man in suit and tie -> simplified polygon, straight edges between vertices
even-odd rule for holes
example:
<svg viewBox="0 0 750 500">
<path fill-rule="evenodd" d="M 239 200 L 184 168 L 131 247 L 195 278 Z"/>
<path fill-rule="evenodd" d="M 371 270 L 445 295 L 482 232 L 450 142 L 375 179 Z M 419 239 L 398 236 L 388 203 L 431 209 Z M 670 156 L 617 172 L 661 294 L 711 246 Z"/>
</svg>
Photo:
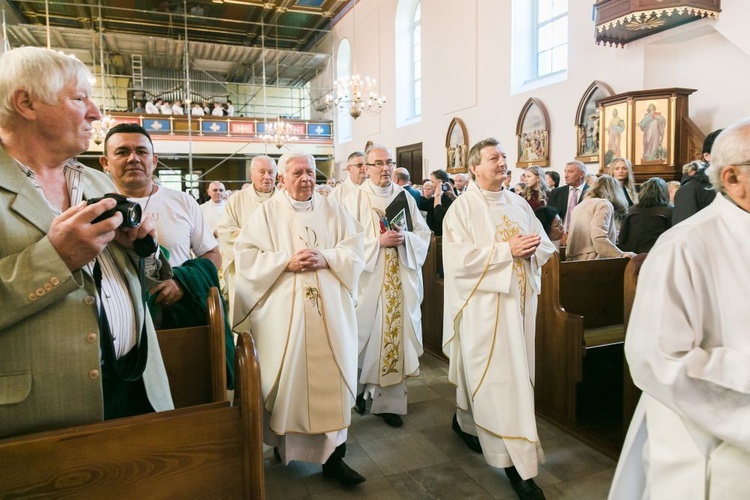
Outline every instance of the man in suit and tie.
<svg viewBox="0 0 750 500">
<path fill-rule="evenodd" d="M 555 207 L 564 223 L 564 234 L 560 244 L 565 245 L 570 224 L 570 220 L 573 210 L 583 197 L 584 192 L 588 189 L 588 185 L 584 182 L 586 174 L 586 167 L 582 162 L 574 160 L 566 164 L 564 171 L 564 177 L 566 185 L 560 187 L 553 190 L 550 195 L 549 205 Z"/>
<path fill-rule="evenodd" d="M 133 249 L 135 240 L 157 235 L 153 222 L 147 220 L 137 227 L 122 228 L 123 214 L 113 210 L 117 202 L 109 198 L 87 205 L 87 201 L 117 190 L 105 174 L 83 166 L 73 158 L 89 148 L 93 121 L 102 117 L 91 97 L 91 73 L 79 60 L 48 49 L 26 47 L 8 51 L 0 57 L 0 215 L 0 303 L 4 304 L 0 322 L 0 438 L 173 408 L 167 377 L 150 315 L 145 311 L 136 264 L 143 264 L 147 278 L 171 277 L 171 267 L 152 253 L 141 261 Z"/>
</svg>

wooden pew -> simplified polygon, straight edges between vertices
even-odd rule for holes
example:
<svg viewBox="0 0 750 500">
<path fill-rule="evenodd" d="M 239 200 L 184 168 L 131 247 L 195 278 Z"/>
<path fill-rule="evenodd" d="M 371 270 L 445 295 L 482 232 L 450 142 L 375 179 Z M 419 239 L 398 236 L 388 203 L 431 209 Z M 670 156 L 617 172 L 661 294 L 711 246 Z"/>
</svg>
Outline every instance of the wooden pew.
<svg viewBox="0 0 750 500">
<path fill-rule="evenodd" d="M 424 296 L 422 304 L 422 324 L 424 349 L 434 355 L 446 361 L 447 357 L 442 352 L 444 298 L 444 280 L 439 274 L 442 269 L 441 242 L 441 237 L 436 237 L 432 234 L 427 256 L 422 269 Z"/>
<path fill-rule="evenodd" d="M 208 338 L 201 340 L 197 330 L 187 329 L 186 338 L 161 332 L 159 340 L 163 350 L 171 350 L 164 355 L 175 397 L 183 406 L 199 400 L 198 404 L 169 411 L 78 426 L 0 440 L 0 497 L 159 498 L 265 498 L 262 450 L 262 408 L 259 367 L 253 339 L 247 332 L 239 336 L 235 359 L 236 387 L 233 407 L 226 399 L 223 320 L 217 291 L 210 296 L 210 326 L 200 327 Z M 190 387 L 182 383 L 183 377 L 194 377 L 197 382 L 196 394 L 190 394 Z M 193 365 L 190 360 L 200 360 L 201 354 L 204 359 Z M 184 361 L 176 359 L 183 355 L 187 356 Z"/>
<path fill-rule="evenodd" d="M 640 270 L 648 254 L 639 254 L 630 261 L 626 267 L 624 279 L 624 325 L 626 332 L 634 301 Z M 634 385 L 626 358 L 623 367 L 623 432 L 627 432 L 636 406 L 641 394 L 641 390 Z"/>
<path fill-rule="evenodd" d="M 627 258 L 569 262 L 560 262 L 558 254 L 554 254 L 542 269 L 542 287 L 537 313 L 536 336 L 536 374 L 535 397 L 537 411 L 555 420 L 574 422 L 578 420 L 583 396 L 601 389 L 602 385 L 611 382 L 613 391 L 620 394 L 608 394 L 618 407 L 621 403 L 621 378 L 622 346 L 624 338 L 623 319 L 623 283 L 624 269 L 628 262 Z M 608 363 L 615 363 L 615 367 L 610 374 L 606 368 Z M 588 401 L 595 406 L 597 401 Z M 609 403 L 602 399 L 603 405 Z"/>
</svg>

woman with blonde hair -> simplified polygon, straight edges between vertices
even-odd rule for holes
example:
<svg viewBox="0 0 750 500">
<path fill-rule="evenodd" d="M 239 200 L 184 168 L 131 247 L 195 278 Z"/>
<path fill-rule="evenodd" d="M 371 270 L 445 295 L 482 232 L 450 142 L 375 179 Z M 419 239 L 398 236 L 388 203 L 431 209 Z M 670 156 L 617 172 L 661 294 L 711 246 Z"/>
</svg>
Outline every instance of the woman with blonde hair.
<svg viewBox="0 0 750 500">
<path fill-rule="evenodd" d="M 524 170 L 524 179 L 526 186 L 522 191 L 517 193 L 527 201 L 533 210 L 546 206 L 549 193 L 550 190 L 545 181 L 545 174 L 541 167 L 537 166 L 530 166 Z"/>
<path fill-rule="evenodd" d="M 615 218 L 623 218 L 627 212 L 627 203 L 620 184 L 610 175 L 601 175 L 595 185 L 586 192 L 582 201 L 576 206 L 572 216 L 567 243 L 566 255 L 568 260 L 590 260 L 602 258 L 631 257 L 636 254 L 621 251 L 616 245 L 618 231 Z"/>
<path fill-rule="evenodd" d="M 638 196 L 635 184 L 633 171 L 631 162 L 625 158 L 615 158 L 609 165 L 608 173 L 619 183 L 627 201 L 627 205 L 628 207 L 632 206 L 638 202 Z"/>
</svg>

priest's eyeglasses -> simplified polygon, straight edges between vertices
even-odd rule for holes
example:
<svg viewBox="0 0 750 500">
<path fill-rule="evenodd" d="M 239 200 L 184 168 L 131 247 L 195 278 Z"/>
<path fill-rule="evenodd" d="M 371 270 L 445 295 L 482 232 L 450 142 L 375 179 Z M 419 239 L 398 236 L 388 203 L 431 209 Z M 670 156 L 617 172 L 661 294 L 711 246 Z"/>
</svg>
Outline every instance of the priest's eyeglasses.
<svg viewBox="0 0 750 500">
<path fill-rule="evenodd" d="M 366 165 L 371 167 L 375 167 L 379 169 L 383 169 L 385 167 L 391 168 L 396 166 L 396 163 L 392 160 L 390 159 L 385 161 L 379 160 L 374 161 L 376 162 L 370 163 L 366 163 Z"/>
</svg>

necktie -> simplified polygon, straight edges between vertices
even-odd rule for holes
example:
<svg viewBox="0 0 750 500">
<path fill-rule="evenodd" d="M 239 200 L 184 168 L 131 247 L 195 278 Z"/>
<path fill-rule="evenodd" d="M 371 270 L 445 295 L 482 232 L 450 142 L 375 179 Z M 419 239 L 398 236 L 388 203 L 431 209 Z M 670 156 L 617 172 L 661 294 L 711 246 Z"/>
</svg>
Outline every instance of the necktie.
<svg viewBox="0 0 750 500">
<path fill-rule="evenodd" d="M 565 231 L 568 232 L 570 226 L 570 222 L 572 217 L 572 213 L 574 209 L 577 204 L 577 193 L 578 187 L 571 187 L 570 190 L 568 203 L 565 220 Z"/>
</svg>

